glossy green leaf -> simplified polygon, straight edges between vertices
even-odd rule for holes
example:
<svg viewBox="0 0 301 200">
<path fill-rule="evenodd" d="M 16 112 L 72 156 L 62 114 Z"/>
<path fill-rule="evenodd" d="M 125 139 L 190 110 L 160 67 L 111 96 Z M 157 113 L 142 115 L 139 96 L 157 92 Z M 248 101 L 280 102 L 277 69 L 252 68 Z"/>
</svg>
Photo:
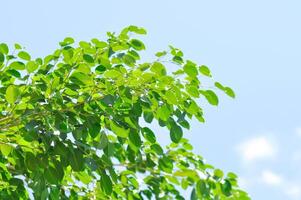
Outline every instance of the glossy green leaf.
<svg viewBox="0 0 301 200">
<path fill-rule="evenodd" d="M 186 88 L 187 92 L 193 97 L 198 98 L 199 96 L 199 90 L 196 86 L 192 85 L 188 85 Z"/>
<path fill-rule="evenodd" d="M 22 46 L 20 44 L 16 43 L 15 42 L 14 46 L 16 50 L 18 50 L 22 49 Z"/>
<path fill-rule="evenodd" d="M 151 147 L 151 149 L 159 155 L 162 155 L 164 151 L 163 150 L 161 146 L 157 144 L 152 144 Z"/>
<path fill-rule="evenodd" d="M 59 43 L 60 45 L 64 47 L 65 46 L 70 45 L 74 43 L 74 39 L 70 37 L 66 37 L 63 41 Z"/>
<path fill-rule="evenodd" d="M 153 113 L 151 112 L 145 111 L 143 115 L 144 119 L 147 123 L 151 123 L 154 117 Z"/>
<path fill-rule="evenodd" d="M 143 45 L 143 41 L 142 43 L 141 41 L 136 39 L 132 39 L 130 42 L 130 45 L 136 50 L 141 51 L 139 50 L 144 50 L 145 48 L 144 43 Z"/>
<path fill-rule="evenodd" d="M 8 54 L 9 50 L 8 46 L 6 45 L 8 44 L 2 43 L 0 45 L 0 52 L 6 55 Z"/>
<path fill-rule="evenodd" d="M 160 159 L 159 160 L 159 169 L 163 171 L 168 173 L 172 173 L 173 167 L 173 161 L 168 157 L 164 156 Z"/>
<path fill-rule="evenodd" d="M 226 196 L 230 196 L 231 195 L 231 191 L 232 187 L 230 182 L 227 180 L 226 179 L 222 185 L 221 183 L 221 188 L 224 195 Z"/>
<path fill-rule="evenodd" d="M 106 195 L 107 193 L 108 195 L 112 193 L 113 189 L 112 191 L 112 182 L 110 178 L 107 174 L 103 173 L 102 173 L 101 177 L 100 182 L 102 188 Z"/>
<path fill-rule="evenodd" d="M 108 139 L 105 133 L 101 133 L 99 144 L 98 146 L 97 144 L 97 148 L 100 149 L 104 149 L 108 144 Z"/>
<path fill-rule="evenodd" d="M 209 196 L 210 191 L 209 188 L 204 180 L 199 180 L 196 185 L 196 190 L 199 197 L 208 198 Z"/>
<path fill-rule="evenodd" d="M 211 105 L 218 105 L 218 101 L 219 103 L 217 95 L 212 91 L 211 90 L 207 90 L 205 91 L 201 91 L 201 94 L 203 94 L 207 100 Z"/>
<path fill-rule="evenodd" d="M 38 68 L 38 64 L 34 61 L 29 61 L 28 63 L 27 61 L 26 68 L 28 72 L 28 73 L 32 73 L 33 72 Z"/>
<path fill-rule="evenodd" d="M 25 64 L 24 63 L 19 61 L 14 61 L 16 62 L 12 62 L 9 66 L 9 68 L 17 70 L 24 70 L 25 68 Z"/>
<path fill-rule="evenodd" d="M 0 142 L 0 149 L 1 153 L 5 156 L 8 156 L 12 150 L 14 148 L 10 145 L 6 144 L 1 144 Z"/>
<path fill-rule="evenodd" d="M 140 136 L 137 132 L 133 131 L 130 131 L 129 134 L 129 140 L 130 144 L 134 145 L 135 147 L 133 148 L 136 148 L 138 150 L 142 144 L 142 142 Z"/>
<path fill-rule="evenodd" d="M 165 51 L 161 51 L 163 52 L 158 52 L 155 54 L 157 57 L 161 57 L 166 55 L 168 53 Z"/>
<path fill-rule="evenodd" d="M 129 134 L 130 130 L 131 129 L 126 129 L 116 124 L 115 122 L 111 121 L 110 120 L 110 125 L 111 129 L 113 132 L 114 133 L 118 136 L 123 138 L 127 138 Z"/>
<path fill-rule="evenodd" d="M 156 137 L 152 130 L 146 127 L 145 127 L 141 129 L 143 130 L 142 131 L 144 138 L 148 140 L 149 142 L 154 143 L 156 142 Z"/>
<path fill-rule="evenodd" d="M 183 67 L 185 73 L 189 76 L 193 78 L 197 76 L 198 75 L 198 71 L 196 67 L 196 64 L 193 63 L 189 61 L 184 65 L 184 69 Z"/>
<path fill-rule="evenodd" d="M 91 55 L 87 54 L 85 54 L 84 53 L 83 58 L 87 63 L 94 63 L 94 59 Z"/>
<path fill-rule="evenodd" d="M 109 70 L 104 73 L 104 77 L 109 78 L 115 79 L 122 76 L 122 75 L 119 71 L 115 70 Z"/>
<path fill-rule="evenodd" d="M 36 158 L 34 154 L 30 152 L 27 152 L 25 158 L 25 164 L 28 169 L 32 171 L 38 170 L 38 163 Z"/>
<path fill-rule="evenodd" d="M 159 62 L 154 62 L 153 65 L 152 65 L 150 70 L 155 73 L 159 75 L 166 75 L 166 70 L 164 65 Z"/>
<path fill-rule="evenodd" d="M 206 76 L 211 77 L 212 77 L 210 70 L 207 66 L 203 65 L 202 64 L 199 68 L 200 73 Z"/>
<path fill-rule="evenodd" d="M 183 132 L 181 127 L 175 124 L 174 123 L 171 127 L 170 132 L 170 137 L 172 141 L 176 143 L 180 142 L 180 140 L 181 140 L 183 136 Z"/>
<path fill-rule="evenodd" d="M 165 94 L 168 102 L 171 104 L 177 105 L 178 103 L 177 98 L 173 91 L 169 90 L 165 92 L 167 93 Z"/>
<path fill-rule="evenodd" d="M 5 58 L 4 54 L 0 52 L 0 66 L 4 63 L 5 59 Z"/>
<path fill-rule="evenodd" d="M 22 59 L 27 61 L 31 60 L 31 56 L 26 52 L 25 51 L 21 51 L 18 53 L 18 57 Z"/>
<path fill-rule="evenodd" d="M 18 98 L 20 94 L 20 91 L 18 87 L 13 85 L 10 85 L 6 90 L 5 99 L 6 97 L 7 102 L 11 104 L 15 103 L 15 102 Z"/>
<path fill-rule="evenodd" d="M 76 71 L 70 76 L 70 80 L 75 83 L 79 85 L 91 85 L 93 84 L 93 80 L 92 80 L 91 76 L 88 75 L 84 73 L 77 71 Z"/>
<path fill-rule="evenodd" d="M 171 112 L 169 108 L 164 104 L 164 105 L 158 108 L 157 113 L 158 117 L 164 121 L 168 121 L 167 120 L 170 116 Z"/>
<path fill-rule="evenodd" d="M 50 166 L 46 169 L 44 175 L 46 180 L 51 184 L 58 184 L 62 179 L 64 175 L 64 172 L 61 165 L 59 164 L 54 167 Z"/>
<path fill-rule="evenodd" d="M 74 149 L 70 151 L 68 156 L 69 162 L 69 163 L 74 171 L 82 171 L 84 168 L 84 161 L 82 152 L 78 149 Z"/>
<path fill-rule="evenodd" d="M 233 90 L 229 87 L 225 87 L 224 90 L 227 95 L 233 98 L 235 98 L 235 94 Z"/>
<path fill-rule="evenodd" d="M 7 70 L 6 72 L 11 75 L 17 78 L 20 78 L 21 77 L 21 73 L 14 69 L 9 69 L 11 70 Z"/>
</svg>

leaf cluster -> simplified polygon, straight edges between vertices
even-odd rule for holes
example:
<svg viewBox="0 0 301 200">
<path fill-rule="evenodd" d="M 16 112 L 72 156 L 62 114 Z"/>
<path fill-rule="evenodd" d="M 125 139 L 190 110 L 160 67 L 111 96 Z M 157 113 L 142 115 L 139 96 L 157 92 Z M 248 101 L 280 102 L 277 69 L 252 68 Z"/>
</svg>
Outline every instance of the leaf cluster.
<svg viewBox="0 0 301 200">
<path fill-rule="evenodd" d="M 248 195 L 238 188 L 236 175 L 232 173 L 225 174 L 220 170 L 204 162 L 203 158 L 193 153 L 188 140 L 183 137 L 184 131 L 190 128 L 189 121 L 193 118 L 204 123 L 203 111 L 198 102 L 200 98 L 206 99 L 209 104 L 216 106 L 219 101 L 215 91 L 221 90 L 231 97 L 235 96 L 233 90 L 213 80 L 210 70 L 207 66 L 197 64 L 184 58 L 182 51 L 171 46 L 169 50 L 156 53 L 156 59 L 151 62 L 142 62 L 139 52 L 145 49 L 144 42 L 129 35 L 146 34 L 145 29 L 133 25 L 123 29 L 120 34 L 108 33 L 108 39 L 104 41 L 95 38 L 90 41 L 80 41 L 77 46 L 73 38 L 68 37 L 59 43 L 60 47 L 51 54 L 43 58 L 33 59 L 20 44 L 15 44 L 12 52 L 5 43 L 0 44 L 0 199 L 28 199 L 31 194 L 36 199 L 184 199 L 181 193 L 185 190 L 191 190 L 191 199 L 249 199 Z M 157 140 L 158 133 L 153 133 L 151 123 L 157 123 L 170 132 L 171 145 L 163 148 Z M 200 78 L 207 78 L 212 82 L 214 89 L 209 89 L 201 84 Z M 175 66 L 177 70 L 172 71 L 170 65 Z"/>
</svg>

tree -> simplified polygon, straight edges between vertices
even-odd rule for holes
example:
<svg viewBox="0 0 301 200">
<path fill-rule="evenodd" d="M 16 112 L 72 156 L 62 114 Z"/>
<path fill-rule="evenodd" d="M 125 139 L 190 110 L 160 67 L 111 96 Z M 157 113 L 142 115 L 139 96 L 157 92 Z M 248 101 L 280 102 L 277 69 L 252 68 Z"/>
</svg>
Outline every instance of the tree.
<svg viewBox="0 0 301 200">
<path fill-rule="evenodd" d="M 235 96 L 231 88 L 213 81 L 209 68 L 184 59 L 182 51 L 171 46 L 169 51 L 157 52 L 155 61 L 143 63 L 140 59 L 139 51 L 146 49 L 143 42 L 129 36 L 135 34 L 146 34 L 145 29 L 134 26 L 130 26 L 123 29 L 120 34 L 108 33 L 108 41 L 93 39 L 89 42 L 82 41 L 75 48 L 74 39 L 67 37 L 60 43 L 60 48 L 44 58 L 33 59 L 19 44 L 14 44 L 14 50 L 10 51 L 5 43 L 0 44 L 0 185 L 0 199 L 27 199 L 32 195 L 36 199 L 185 199 L 181 193 L 188 189 L 192 199 L 249 199 L 248 195 L 237 186 L 237 176 L 233 173 L 224 174 L 221 170 L 205 163 L 202 157 L 193 153 L 191 144 L 183 136 L 183 129 L 190 129 L 189 120 L 193 117 L 204 123 L 203 111 L 196 101 L 200 98 L 204 98 L 212 105 L 218 105 L 218 98 L 214 91 L 203 87 L 199 78 L 208 78 L 217 89 L 221 90 L 231 97 Z M 156 135 L 147 124 L 156 123 L 169 130 L 171 142 L 167 147 L 163 147 L 157 142 Z M 166 66 L 174 65 L 178 69 L 171 72 Z"/>
</svg>

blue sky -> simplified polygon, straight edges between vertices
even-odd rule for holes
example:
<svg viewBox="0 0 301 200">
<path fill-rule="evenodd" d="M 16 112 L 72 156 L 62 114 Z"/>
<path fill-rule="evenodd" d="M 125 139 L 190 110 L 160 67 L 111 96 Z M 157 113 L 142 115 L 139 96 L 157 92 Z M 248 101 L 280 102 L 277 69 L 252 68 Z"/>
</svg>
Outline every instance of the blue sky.
<svg viewBox="0 0 301 200">
<path fill-rule="evenodd" d="M 242 186 L 248 191 L 253 199 L 260 200 L 271 199 L 275 200 L 292 199 L 301 199 L 301 122 L 300 118 L 301 82 L 300 76 L 301 72 L 301 28 L 300 24 L 301 16 L 300 8 L 301 2 L 296 0 L 262 0 L 242 1 L 236 0 L 220 1 L 188 0 L 184 1 L 172 0 L 160 1 L 156 0 L 148 1 L 128 0 L 124 1 L 103 1 L 97 0 L 75 1 L 68 0 L 36 1 L 31 0 L 23 1 L 10 0 L 1 2 L 0 41 L 12 44 L 17 41 L 22 44 L 36 56 L 42 56 L 51 52 L 65 36 L 72 36 L 79 40 L 88 40 L 94 37 L 104 38 L 106 31 L 118 31 L 123 27 L 132 24 L 145 27 L 148 31 L 148 35 L 144 39 L 148 48 L 146 59 L 157 50 L 164 50 L 170 43 L 184 51 L 186 57 L 199 63 L 208 65 L 216 79 L 230 86 L 236 91 L 237 97 L 234 101 L 223 96 L 218 107 L 205 106 L 206 124 L 199 124 L 193 121 L 191 130 L 185 135 L 192 140 L 196 152 L 204 156 L 208 162 L 226 171 L 233 171 L 239 174 Z"/>
</svg>

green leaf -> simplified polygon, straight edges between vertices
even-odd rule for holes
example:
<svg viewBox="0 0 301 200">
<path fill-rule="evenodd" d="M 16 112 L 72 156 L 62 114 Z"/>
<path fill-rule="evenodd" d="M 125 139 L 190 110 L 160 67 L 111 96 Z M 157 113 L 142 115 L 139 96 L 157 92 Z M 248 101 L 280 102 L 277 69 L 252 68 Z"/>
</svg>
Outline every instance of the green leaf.
<svg viewBox="0 0 301 200">
<path fill-rule="evenodd" d="M 210 70 L 207 66 L 203 65 L 202 64 L 199 68 L 200 73 L 201 73 L 206 76 L 211 77 L 212 77 Z"/>
<path fill-rule="evenodd" d="M 27 61 L 26 68 L 28 72 L 28 73 L 32 73 L 33 72 L 38 68 L 38 64 L 34 61 L 29 61 L 28 63 Z"/>
<path fill-rule="evenodd" d="M 130 45 L 136 50 L 141 51 L 139 50 L 144 50 L 145 48 L 144 43 L 143 45 L 143 41 L 142 43 L 141 41 L 136 39 L 132 39 L 131 41 L 130 39 Z"/>
<path fill-rule="evenodd" d="M 193 78 L 194 78 L 198 75 L 198 71 L 196 67 L 196 64 L 192 63 L 191 61 L 187 61 L 187 62 L 184 66 L 183 68 L 185 73 L 189 76 Z"/>
<path fill-rule="evenodd" d="M 157 113 L 158 117 L 164 121 L 168 121 L 167 120 L 170 116 L 171 112 L 168 107 L 164 104 L 164 105 L 158 108 Z"/>
<path fill-rule="evenodd" d="M 92 85 L 94 83 L 92 77 L 82 72 L 76 71 L 70 76 L 70 80 L 75 83 L 79 85 Z"/>
<path fill-rule="evenodd" d="M 84 168 L 84 164 L 83 153 L 78 149 L 73 149 L 69 151 L 69 157 L 68 155 L 69 163 L 74 171 L 82 171 Z"/>
<path fill-rule="evenodd" d="M 62 46 L 63 47 L 74 43 L 74 39 L 70 37 L 66 37 L 63 41 L 59 43 L 61 47 Z"/>
<path fill-rule="evenodd" d="M 88 118 L 87 121 L 87 126 L 89 133 L 92 138 L 94 138 L 100 133 L 100 129 L 101 129 L 99 121 L 96 120 L 92 118 Z"/>
<path fill-rule="evenodd" d="M 161 75 L 166 75 L 166 70 L 164 65 L 159 62 L 154 62 L 151 67 L 150 70 L 158 75 L 163 76 Z"/>
<path fill-rule="evenodd" d="M 156 137 L 152 130 L 146 127 L 144 127 L 143 129 L 142 127 L 142 132 L 145 139 L 152 143 L 155 143 L 156 141 Z"/>
<path fill-rule="evenodd" d="M 194 187 L 191 193 L 190 200 L 198 200 L 198 198 Z"/>
<path fill-rule="evenodd" d="M 157 57 L 161 57 L 166 55 L 168 53 L 165 51 L 161 51 L 163 52 L 158 52 L 155 54 Z"/>
<path fill-rule="evenodd" d="M 235 94 L 233 90 L 229 87 L 225 87 L 224 90 L 227 95 L 233 98 L 235 98 Z"/>
<path fill-rule="evenodd" d="M 218 101 L 219 103 L 217 95 L 212 91 L 211 90 L 207 90 L 205 91 L 201 91 L 201 94 L 203 94 L 207 100 L 211 105 L 218 105 Z"/>
<path fill-rule="evenodd" d="M 24 63 L 19 61 L 14 61 L 16 62 L 12 62 L 9 66 L 9 68 L 17 70 L 24 70 L 25 68 L 25 64 Z"/>
<path fill-rule="evenodd" d="M 36 158 L 34 154 L 30 152 L 27 152 L 25 156 L 25 164 L 28 169 L 32 171 L 38 170 L 38 163 Z"/>
<path fill-rule="evenodd" d="M 137 34 L 145 34 L 148 32 L 143 28 L 139 27 L 131 25 L 131 26 L 128 27 L 128 30 L 131 32 L 133 32 Z"/>
<path fill-rule="evenodd" d="M 84 53 L 83 58 L 87 63 L 94 63 L 94 59 L 91 55 L 87 54 L 85 54 Z"/>
<path fill-rule="evenodd" d="M 164 156 L 160 159 L 159 160 L 159 169 L 163 171 L 168 173 L 172 173 L 173 167 L 173 162 L 169 157 L 165 156 Z"/>
<path fill-rule="evenodd" d="M 31 56 L 26 52 L 25 51 L 21 51 L 18 53 L 18 57 L 24 60 L 29 61 L 31 60 Z"/>
<path fill-rule="evenodd" d="M 183 134 L 183 132 L 181 127 L 174 123 L 173 123 L 170 130 L 170 136 L 171 140 L 175 143 L 179 143 L 182 138 Z"/>
<path fill-rule="evenodd" d="M 166 91 L 165 95 L 168 102 L 171 104 L 177 105 L 178 103 L 177 98 L 173 91 L 169 90 L 167 91 Z"/>
<path fill-rule="evenodd" d="M 230 182 L 226 179 L 223 184 L 221 182 L 221 187 L 222 191 L 225 196 L 230 196 L 231 194 L 232 187 Z"/>
<path fill-rule="evenodd" d="M 98 144 L 97 147 L 99 149 L 104 149 L 108 144 L 108 139 L 105 133 L 103 132 L 102 132 L 100 138 L 99 146 Z"/>
<path fill-rule="evenodd" d="M 129 140 L 130 144 L 134 145 L 134 149 L 135 148 L 138 150 L 142 144 L 141 138 L 140 137 L 138 133 L 134 131 L 130 131 L 129 134 Z"/>
<path fill-rule="evenodd" d="M 50 166 L 45 170 L 44 175 L 44 176 L 47 182 L 51 184 L 57 184 L 59 180 L 56 175 L 58 173 L 56 169 L 53 167 Z"/>
<path fill-rule="evenodd" d="M 12 104 L 15 103 L 15 102 L 18 98 L 20 94 L 19 88 L 18 87 L 14 85 L 11 85 L 6 89 L 6 93 L 5 97 L 8 103 Z"/>
<path fill-rule="evenodd" d="M 223 91 L 224 91 L 224 87 L 221 83 L 217 82 L 215 82 L 215 86 L 219 89 Z"/>
<path fill-rule="evenodd" d="M 177 171 L 172 175 L 176 176 L 185 177 L 189 177 L 193 179 L 197 179 L 198 178 L 198 174 L 195 170 L 187 169 L 182 169 L 181 171 Z"/>
<path fill-rule="evenodd" d="M 15 42 L 14 46 L 16 50 L 18 50 L 22 49 L 22 46 L 20 44 L 16 43 Z"/>
<path fill-rule="evenodd" d="M 231 179 L 237 179 L 237 175 L 235 173 L 231 172 L 230 171 L 227 175 L 228 178 Z"/>
<path fill-rule="evenodd" d="M 136 61 L 134 57 L 130 55 L 126 54 L 122 57 L 123 62 L 127 65 L 133 67 L 134 67 Z"/>
<path fill-rule="evenodd" d="M 122 75 L 119 71 L 112 69 L 113 70 L 109 70 L 104 73 L 104 77 L 109 78 L 115 79 L 121 77 Z"/>
<path fill-rule="evenodd" d="M 79 44 L 81 48 L 85 49 L 89 49 L 91 46 L 89 42 L 81 41 L 80 40 Z"/>
<path fill-rule="evenodd" d="M 21 75 L 18 71 L 14 69 L 9 69 L 11 70 L 7 70 L 6 72 L 11 75 L 17 78 L 20 78 L 21 76 Z"/>
<path fill-rule="evenodd" d="M 216 177 L 218 179 L 224 178 L 223 177 L 224 174 L 223 171 L 219 169 L 215 169 L 214 172 L 214 177 Z"/>
<path fill-rule="evenodd" d="M 151 112 L 145 111 L 143 114 L 144 119 L 147 123 L 151 123 L 154 117 L 153 113 Z"/>
<path fill-rule="evenodd" d="M 199 180 L 196 185 L 196 190 L 199 197 L 209 197 L 210 192 L 209 188 L 204 180 Z"/>
<path fill-rule="evenodd" d="M 97 47 L 102 49 L 103 48 L 107 47 L 108 45 L 106 42 L 100 41 L 97 39 L 95 38 L 90 41 Z"/>
<path fill-rule="evenodd" d="M 100 65 L 95 68 L 96 72 L 98 72 L 100 74 L 104 73 L 105 70 L 106 72 L 106 67 L 102 65 Z"/>
<path fill-rule="evenodd" d="M 0 45 L 0 52 L 6 55 L 8 54 L 9 50 L 8 46 L 6 45 L 8 44 L 2 43 Z"/>
<path fill-rule="evenodd" d="M 4 54 L 0 52 L 0 66 L 4 63 L 5 59 L 5 58 Z"/>
<path fill-rule="evenodd" d="M 112 189 L 112 182 L 110 178 L 107 174 L 103 173 L 102 173 L 100 182 L 102 190 L 106 193 L 105 194 L 109 195 L 111 194 L 113 190 Z"/>
<path fill-rule="evenodd" d="M 1 144 L 0 142 L 0 148 L 1 152 L 4 156 L 8 156 L 11 152 L 13 148 L 12 147 L 11 145 L 5 144 Z"/>
<path fill-rule="evenodd" d="M 126 129 L 122 127 L 117 125 L 115 122 L 111 121 L 110 120 L 110 125 L 111 129 L 113 132 L 114 133 L 118 136 L 123 138 L 127 138 L 129 134 L 130 130 L 131 129 Z"/>
<path fill-rule="evenodd" d="M 151 149 L 159 155 L 163 155 L 163 150 L 161 146 L 158 144 L 156 143 L 151 145 Z"/>
<path fill-rule="evenodd" d="M 221 90 L 223 91 L 229 96 L 233 98 L 235 98 L 235 94 L 233 90 L 229 87 L 224 87 L 221 83 L 217 82 L 215 82 L 215 87 L 216 87 Z"/>
<path fill-rule="evenodd" d="M 199 90 L 196 86 L 192 85 L 187 85 L 186 88 L 187 92 L 193 97 L 198 98 L 199 96 Z"/>
<path fill-rule="evenodd" d="M 137 34 L 145 34 L 147 33 L 145 29 L 143 28 L 131 25 L 132 26 L 129 26 L 123 29 L 122 32 L 123 34 L 127 34 L 129 32 L 133 32 Z"/>
</svg>

